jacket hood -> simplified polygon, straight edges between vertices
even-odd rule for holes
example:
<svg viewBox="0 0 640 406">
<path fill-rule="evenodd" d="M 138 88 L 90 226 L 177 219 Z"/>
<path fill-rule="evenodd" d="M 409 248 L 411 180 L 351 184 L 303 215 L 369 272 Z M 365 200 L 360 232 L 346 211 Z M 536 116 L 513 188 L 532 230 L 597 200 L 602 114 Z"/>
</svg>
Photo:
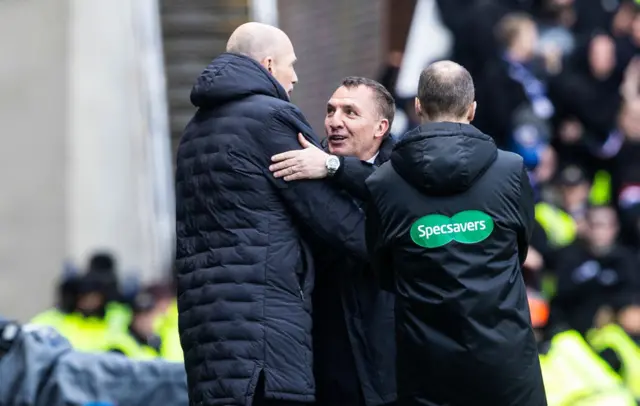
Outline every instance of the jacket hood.
<svg viewBox="0 0 640 406">
<path fill-rule="evenodd" d="M 193 105 L 197 107 L 211 107 L 242 99 L 254 95 L 261 94 L 289 101 L 289 97 L 284 89 L 270 73 L 256 61 L 246 56 L 230 53 L 223 53 L 212 61 L 211 63 L 198 78 L 192 89 L 190 97 Z"/>
<path fill-rule="evenodd" d="M 450 195 L 467 191 L 497 158 L 497 148 L 492 138 L 482 133 L 472 125 L 458 123 L 442 122 L 424 124 L 407 133 L 396 145 L 391 156 L 391 163 L 398 174 L 415 187 L 431 195 Z"/>
</svg>

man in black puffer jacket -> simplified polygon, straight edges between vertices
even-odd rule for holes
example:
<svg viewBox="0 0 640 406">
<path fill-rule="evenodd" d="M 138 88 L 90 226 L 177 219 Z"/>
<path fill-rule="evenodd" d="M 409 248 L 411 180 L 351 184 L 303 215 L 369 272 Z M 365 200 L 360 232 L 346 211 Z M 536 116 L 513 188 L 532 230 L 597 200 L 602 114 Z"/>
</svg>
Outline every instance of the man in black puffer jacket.
<svg viewBox="0 0 640 406">
<path fill-rule="evenodd" d="M 521 268 L 526 256 L 534 218 L 532 192 L 521 156 L 499 150 L 492 139 L 471 125 L 475 110 L 473 81 L 466 69 L 452 62 L 442 61 L 430 66 L 421 74 L 416 108 L 425 123 L 404 136 L 395 146 L 389 161 L 365 181 L 372 198 L 367 216 L 367 235 L 374 268 L 396 294 L 396 322 L 398 405 L 449 406 L 485 405 L 504 406 L 546 406 L 545 394 Z"/>
<path fill-rule="evenodd" d="M 302 114 L 289 100 L 288 95 L 297 79 L 293 67 L 295 56 L 290 40 L 281 30 L 261 24 L 249 23 L 238 28 L 229 39 L 227 51 L 212 62 L 198 79 L 191 93 L 191 101 L 199 109 L 186 129 L 179 147 L 176 177 L 178 300 L 181 341 L 185 356 L 191 404 L 200 406 L 265 404 L 284 405 L 313 402 L 315 389 L 312 369 L 311 296 L 314 281 L 313 262 L 309 246 L 328 245 L 336 252 L 367 258 L 364 240 L 364 214 L 353 200 L 323 180 L 311 180 L 288 183 L 273 176 L 268 169 L 272 155 L 300 147 L 296 135 L 301 132 L 311 142 L 319 146 L 318 140 Z"/>
</svg>

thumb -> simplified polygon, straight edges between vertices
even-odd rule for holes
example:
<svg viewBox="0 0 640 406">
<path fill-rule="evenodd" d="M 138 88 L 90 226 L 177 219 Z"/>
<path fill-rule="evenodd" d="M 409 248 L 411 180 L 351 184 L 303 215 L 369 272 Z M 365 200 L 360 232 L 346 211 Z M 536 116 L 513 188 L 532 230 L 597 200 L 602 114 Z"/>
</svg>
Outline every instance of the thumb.
<svg viewBox="0 0 640 406">
<path fill-rule="evenodd" d="M 300 134 L 299 132 L 298 137 L 299 142 L 304 149 L 305 147 L 305 149 L 313 146 L 304 136 L 301 132 Z"/>
</svg>

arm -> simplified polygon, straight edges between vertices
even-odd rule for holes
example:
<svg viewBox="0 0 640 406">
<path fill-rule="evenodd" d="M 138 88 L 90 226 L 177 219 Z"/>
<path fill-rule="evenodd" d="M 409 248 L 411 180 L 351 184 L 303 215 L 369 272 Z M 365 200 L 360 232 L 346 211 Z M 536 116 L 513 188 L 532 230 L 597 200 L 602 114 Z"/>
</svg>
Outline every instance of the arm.
<svg viewBox="0 0 640 406">
<path fill-rule="evenodd" d="M 366 241 L 372 270 L 378 279 L 382 288 L 391 292 L 395 292 L 394 274 L 392 256 L 390 249 L 384 241 L 382 233 L 382 227 L 378 210 L 372 201 L 367 205 L 366 226 Z"/>
<path fill-rule="evenodd" d="M 533 190 L 530 184 L 529 177 L 523 164 L 520 177 L 520 195 L 518 204 L 519 218 L 520 226 L 518 230 L 518 249 L 520 264 L 523 265 L 527 257 L 529 244 L 530 242 L 533 230 L 535 218 L 534 209 L 534 199 Z"/>
<path fill-rule="evenodd" d="M 313 130 L 298 110 L 293 108 L 286 108 L 275 112 L 265 127 L 265 132 L 255 137 L 261 148 L 256 158 L 260 168 L 276 187 L 296 218 L 315 237 L 341 252 L 347 251 L 363 259 L 367 259 L 364 234 L 364 214 L 355 202 L 349 196 L 333 187 L 326 180 L 300 180 L 289 182 L 270 173 L 269 168 L 272 156 L 288 151 L 301 148 L 297 134 L 302 132 L 309 142 L 319 145 Z"/>
<path fill-rule="evenodd" d="M 362 161 L 355 157 L 339 157 L 341 165 L 332 177 L 328 177 L 328 171 L 326 165 L 327 159 L 330 155 L 307 140 L 303 135 L 299 133 L 298 140 L 303 149 L 296 149 L 275 155 L 272 159 L 273 163 L 269 168 L 276 178 L 282 178 L 287 182 L 306 179 L 319 179 L 326 178 L 330 180 L 332 184 L 344 190 L 353 197 L 364 201 L 367 194 L 364 183 L 367 177 L 373 173 L 375 166 L 367 162 Z"/>
<path fill-rule="evenodd" d="M 330 178 L 332 183 L 343 189 L 352 196 L 363 201 L 367 199 L 368 195 L 365 184 L 366 179 L 374 172 L 375 166 L 369 163 L 354 157 L 341 157 L 341 163 L 340 167 L 333 177 Z"/>
</svg>

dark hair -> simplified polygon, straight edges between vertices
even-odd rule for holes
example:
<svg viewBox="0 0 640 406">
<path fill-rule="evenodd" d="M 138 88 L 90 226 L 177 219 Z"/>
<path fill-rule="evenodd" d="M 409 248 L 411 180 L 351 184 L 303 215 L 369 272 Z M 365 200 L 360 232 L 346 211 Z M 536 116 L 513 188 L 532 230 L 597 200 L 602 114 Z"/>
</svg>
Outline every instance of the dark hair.
<svg viewBox="0 0 640 406">
<path fill-rule="evenodd" d="M 360 86 L 364 86 L 370 89 L 375 95 L 379 114 L 384 118 L 388 120 L 390 129 L 394 119 L 395 113 L 395 101 L 393 97 L 387 89 L 383 85 L 376 81 L 365 77 L 349 76 L 342 80 L 341 86 L 348 88 L 356 88 Z"/>
<path fill-rule="evenodd" d="M 422 111 L 430 121 L 435 121 L 443 117 L 453 117 L 457 118 L 465 116 L 469 107 L 473 102 L 475 98 L 475 92 L 473 80 L 469 72 L 463 67 L 453 62 L 447 61 L 441 61 L 430 65 L 421 73 L 418 88 L 418 98 L 420 102 Z"/>
</svg>

